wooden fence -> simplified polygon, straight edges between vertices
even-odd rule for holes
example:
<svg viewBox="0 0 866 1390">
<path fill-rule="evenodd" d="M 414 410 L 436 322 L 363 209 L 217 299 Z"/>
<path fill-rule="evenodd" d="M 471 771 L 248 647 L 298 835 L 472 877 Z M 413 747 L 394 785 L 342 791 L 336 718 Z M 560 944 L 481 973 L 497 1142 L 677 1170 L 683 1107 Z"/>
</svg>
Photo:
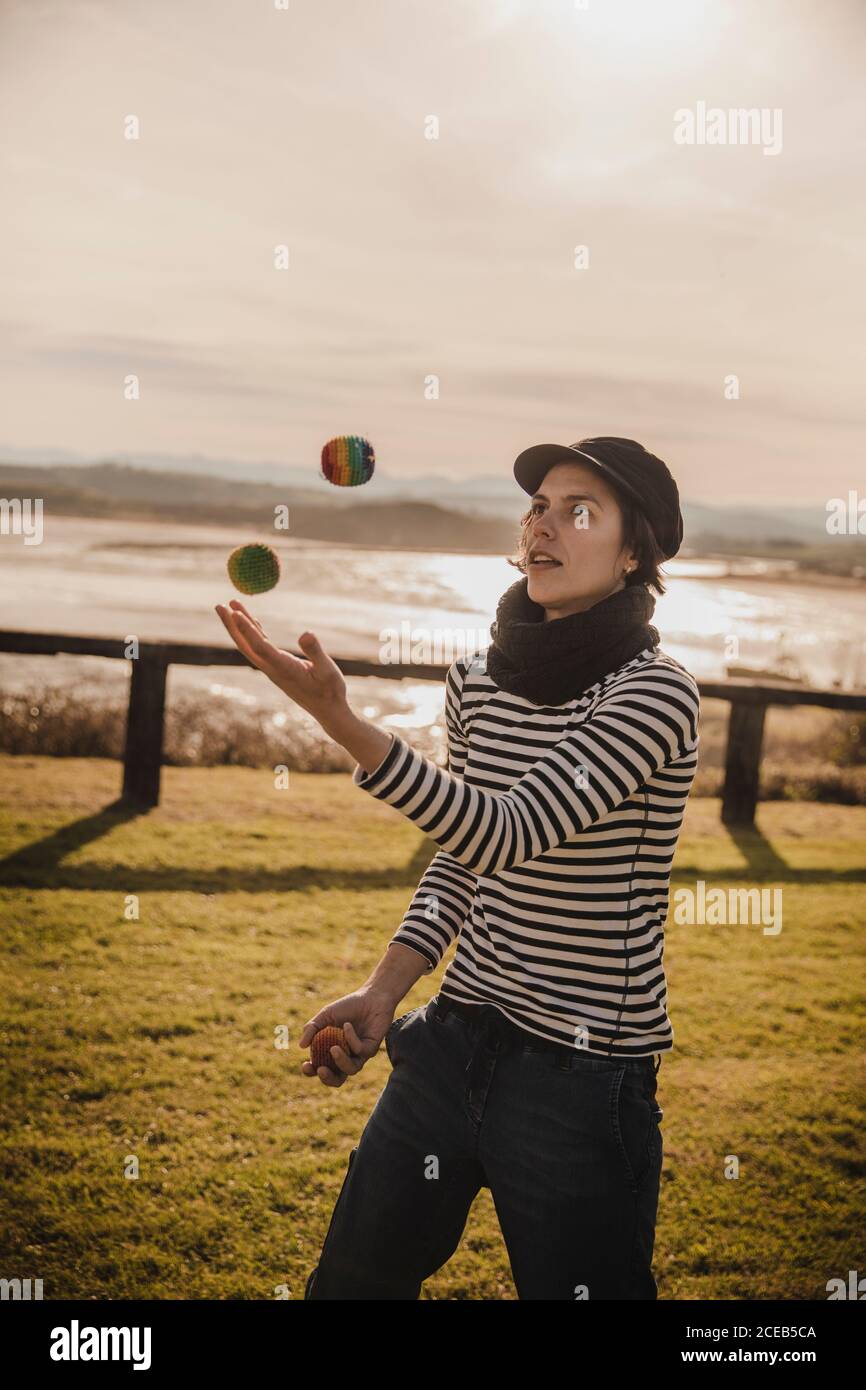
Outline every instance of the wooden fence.
<svg viewBox="0 0 866 1390">
<path fill-rule="evenodd" d="M 123 768 L 122 799 L 145 808 L 159 803 L 164 733 L 164 721 L 167 671 L 170 664 L 209 666 L 248 666 L 247 660 L 235 647 L 144 641 L 138 644 L 138 656 L 131 660 L 132 667 Z M 755 684 L 746 680 L 698 681 L 701 697 L 730 702 L 722 802 L 722 821 L 730 825 L 753 825 L 758 796 L 761 755 L 766 709 L 771 705 L 811 705 L 840 710 L 866 711 L 866 695 L 778 685 Z M 78 654 L 130 660 L 126 655 L 127 640 L 0 630 L 0 651 L 31 655 Z M 384 664 L 362 660 L 332 658 L 346 676 L 376 676 L 381 678 L 444 681 L 447 666 L 414 664 Z"/>
</svg>

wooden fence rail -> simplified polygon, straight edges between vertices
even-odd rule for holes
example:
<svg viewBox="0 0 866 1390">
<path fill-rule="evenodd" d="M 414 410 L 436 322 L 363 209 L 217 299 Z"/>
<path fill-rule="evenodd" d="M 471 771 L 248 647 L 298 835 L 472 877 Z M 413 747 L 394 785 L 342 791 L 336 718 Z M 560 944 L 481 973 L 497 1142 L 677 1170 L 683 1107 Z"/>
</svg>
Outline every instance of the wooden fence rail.
<svg viewBox="0 0 866 1390">
<path fill-rule="evenodd" d="M 247 660 L 236 648 L 172 642 L 139 642 L 137 658 L 127 658 L 128 640 L 12 631 L 0 631 L 0 652 L 36 655 L 75 654 L 131 660 L 132 666 L 123 767 L 123 799 L 145 808 L 159 803 L 163 747 L 167 668 L 172 664 L 208 666 L 249 666 Z M 765 713 L 770 705 L 811 705 L 840 710 L 866 712 L 866 694 L 811 689 L 792 686 L 756 684 L 744 679 L 698 682 L 701 697 L 730 702 L 722 802 L 722 820 L 726 825 L 753 825 L 758 796 Z M 365 660 L 333 658 L 344 675 L 444 682 L 446 665 L 382 664 Z"/>
</svg>

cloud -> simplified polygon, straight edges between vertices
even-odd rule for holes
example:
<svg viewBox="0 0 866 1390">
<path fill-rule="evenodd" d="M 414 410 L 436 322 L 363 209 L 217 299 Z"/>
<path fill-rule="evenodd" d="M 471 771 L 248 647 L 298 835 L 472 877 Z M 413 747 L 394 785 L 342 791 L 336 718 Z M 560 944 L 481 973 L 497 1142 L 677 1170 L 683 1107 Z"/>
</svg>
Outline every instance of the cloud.
<svg viewBox="0 0 866 1390">
<path fill-rule="evenodd" d="M 11 329 L 0 341 L 11 385 L 3 432 L 22 447 L 61 446 L 98 454 L 141 448 L 169 453 L 207 449 L 255 458 L 308 452 L 312 442 L 361 421 L 407 475 L 502 456 L 525 431 L 567 429 L 577 415 L 603 420 L 608 433 L 646 429 L 690 442 L 693 494 L 715 494 L 722 459 L 728 483 L 805 494 L 815 488 L 814 455 L 832 441 L 836 489 L 843 489 L 863 405 L 851 296 L 866 271 L 855 219 L 865 156 L 858 134 L 860 9 L 845 2 L 693 5 L 624 0 L 579 12 L 563 0 L 475 0 L 430 7 L 389 0 L 372 7 L 331 0 L 281 11 L 229 1 L 91 0 L 4 5 L 0 117 L 15 134 L 0 156 L 7 213 L 4 298 Z M 676 148 L 671 138 L 673 111 L 700 98 L 716 104 L 784 107 L 785 150 L 771 161 L 757 149 Z M 119 377 L 138 370 L 158 389 L 135 417 L 117 401 Z M 731 372 L 743 383 L 740 402 L 723 402 L 720 383 Z M 141 140 L 123 140 L 123 117 L 140 116 Z M 290 246 L 291 269 L 273 270 L 274 245 Z M 590 269 L 574 270 L 574 245 L 590 245 Z M 440 117 L 440 139 L 423 138 L 427 115 Z M 423 382 L 440 377 L 440 400 L 425 401 Z"/>
</svg>

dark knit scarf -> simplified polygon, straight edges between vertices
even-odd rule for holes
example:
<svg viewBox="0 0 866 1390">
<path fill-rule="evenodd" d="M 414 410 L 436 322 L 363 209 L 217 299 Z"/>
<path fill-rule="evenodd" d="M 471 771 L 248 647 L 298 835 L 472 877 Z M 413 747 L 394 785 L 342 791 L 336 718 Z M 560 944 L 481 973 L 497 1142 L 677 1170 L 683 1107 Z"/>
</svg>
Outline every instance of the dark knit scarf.
<svg viewBox="0 0 866 1390">
<path fill-rule="evenodd" d="M 659 632 L 647 622 L 654 612 L 655 600 L 643 584 L 627 586 L 581 612 L 545 622 L 543 607 L 529 598 L 526 575 L 511 586 L 500 599 L 486 654 L 486 670 L 499 687 L 539 705 L 561 705 L 576 697 L 645 649 L 659 645 Z"/>
</svg>

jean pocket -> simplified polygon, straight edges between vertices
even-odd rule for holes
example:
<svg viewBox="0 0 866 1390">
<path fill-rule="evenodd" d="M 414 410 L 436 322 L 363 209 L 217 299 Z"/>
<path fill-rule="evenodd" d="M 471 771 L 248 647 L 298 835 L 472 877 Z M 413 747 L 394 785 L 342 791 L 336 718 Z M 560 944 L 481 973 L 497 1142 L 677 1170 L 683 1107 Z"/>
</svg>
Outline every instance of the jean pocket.
<svg viewBox="0 0 866 1390">
<path fill-rule="evenodd" d="M 416 1010 L 413 1009 L 395 1019 L 391 1024 L 386 1032 L 384 1039 L 385 1050 L 393 1067 L 394 1064 L 393 1042 L 399 1029 L 405 1022 Z"/>
<path fill-rule="evenodd" d="M 662 1154 L 662 1139 L 659 1122 L 663 1115 L 652 1093 L 644 1086 L 628 1077 L 624 1069 L 618 1069 L 612 1080 L 609 1101 L 609 1116 L 611 1132 L 624 1180 L 631 1191 L 636 1194 L 642 1191 L 660 1167 Z"/>
</svg>

